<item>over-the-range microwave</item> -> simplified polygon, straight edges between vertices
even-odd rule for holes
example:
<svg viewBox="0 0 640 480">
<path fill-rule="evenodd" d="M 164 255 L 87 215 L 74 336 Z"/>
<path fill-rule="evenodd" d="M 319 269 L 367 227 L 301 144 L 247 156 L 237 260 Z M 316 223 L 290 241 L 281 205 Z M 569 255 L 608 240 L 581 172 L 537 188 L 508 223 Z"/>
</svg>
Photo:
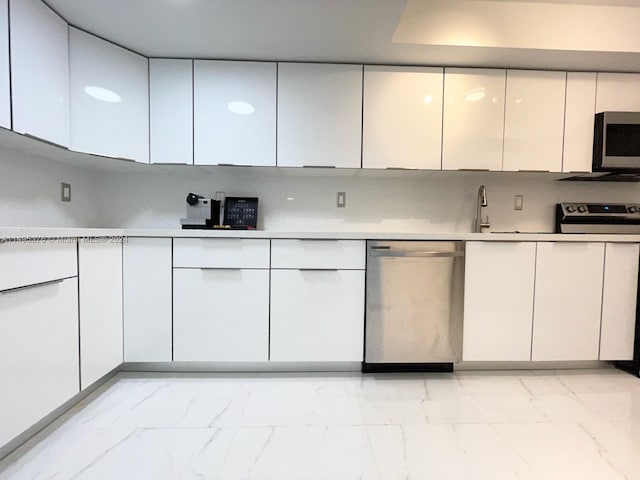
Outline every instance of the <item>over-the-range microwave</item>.
<svg viewBox="0 0 640 480">
<path fill-rule="evenodd" d="M 595 115 L 593 162 L 592 168 L 594 172 L 619 172 L 640 173 L 640 112 L 603 112 Z"/>
</svg>

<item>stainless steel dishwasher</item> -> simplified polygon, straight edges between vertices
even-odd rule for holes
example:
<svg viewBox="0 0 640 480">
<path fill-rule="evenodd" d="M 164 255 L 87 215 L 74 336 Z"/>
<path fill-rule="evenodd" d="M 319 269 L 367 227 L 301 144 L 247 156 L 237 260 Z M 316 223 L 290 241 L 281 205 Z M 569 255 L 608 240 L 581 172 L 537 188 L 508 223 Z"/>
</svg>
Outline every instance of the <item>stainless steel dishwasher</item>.
<svg viewBox="0 0 640 480">
<path fill-rule="evenodd" d="M 367 248 L 365 357 L 363 368 L 364 372 L 389 371 L 453 371 L 453 363 L 461 360 L 462 344 L 464 286 L 464 242 L 412 241 L 368 241 Z"/>
</svg>

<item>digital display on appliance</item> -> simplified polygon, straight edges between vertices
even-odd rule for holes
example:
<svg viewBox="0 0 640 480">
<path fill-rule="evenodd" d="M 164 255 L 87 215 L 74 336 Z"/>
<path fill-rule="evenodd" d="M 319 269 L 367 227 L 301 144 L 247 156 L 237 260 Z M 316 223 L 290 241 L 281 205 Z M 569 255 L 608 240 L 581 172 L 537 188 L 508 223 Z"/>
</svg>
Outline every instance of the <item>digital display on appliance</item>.
<svg viewBox="0 0 640 480">
<path fill-rule="evenodd" d="M 626 206 L 622 205 L 588 205 L 588 212 L 597 214 L 608 213 L 619 213 L 623 214 L 627 213 Z"/>
</svg>

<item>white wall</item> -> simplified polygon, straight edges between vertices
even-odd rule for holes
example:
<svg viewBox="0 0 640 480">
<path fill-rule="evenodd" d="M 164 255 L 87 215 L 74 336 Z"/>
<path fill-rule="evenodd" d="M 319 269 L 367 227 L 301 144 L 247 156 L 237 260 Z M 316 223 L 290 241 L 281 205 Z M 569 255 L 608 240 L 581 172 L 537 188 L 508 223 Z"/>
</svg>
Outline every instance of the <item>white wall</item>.
<svg viewBox="0 0 640 480">
<path fill-rule="evenodd" d="M 14 150 L 4 148 L 0 148 L 0 227 L 92 227 L 101 225 L 99 198 L 94 194 L 98 184 L 98 174 L 79 168 Z M 60 200 L 61 190 L 61 182 L 70 183 L 72 187 L 72 203 L 65 203 Z"/>
<path fill-rule="evenodd" d="M 469 232 L 475 215 L 475 201 L 478 186 L 483 183 L 487 186 L 489 205 L 483 212 L 490 215 L 492 230 L 553 231 L 555 203 L 566 201 L 611 202 L 640 202 L 640 184 L 577 182 L 559 182 L 544 174 L 457 172 L 435 172 L 343 171 L 295 169 L 221 167 L 197 168 L 187 166 L 168 168 L 152 167 L 151 173 L 135 174 L 103 174 L 100 180 L 104 218 L 101 226 L 110 227 L 162 228 L 179 228 L 179 219 L 185 215 L 185 198 L 188 191 L 208 196 L 219 190 L 230 196 L 254 195 L 259 197 L 259 228 L 277 231 L 420 231 Z M 347 207 L 342 210 L 335 207 L 337 191 L 347 191 Z M 513 211 L 514 194 L 524 194 L 524 211 Z"/>
</svg>

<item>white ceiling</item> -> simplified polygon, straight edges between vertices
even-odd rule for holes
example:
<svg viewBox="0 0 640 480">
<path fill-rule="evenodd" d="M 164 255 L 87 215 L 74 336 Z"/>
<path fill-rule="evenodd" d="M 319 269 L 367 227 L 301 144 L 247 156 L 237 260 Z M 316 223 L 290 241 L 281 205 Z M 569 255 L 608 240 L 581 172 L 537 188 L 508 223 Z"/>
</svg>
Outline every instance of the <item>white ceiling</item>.
<svg viewBox="0 0 640 480">
<path fill-rule="evenodd" d="M 198 58 L 298 61 L 323 61 L 367 63 L 443 65 L 590 70 L 640 71 L 640 54 L 632 53 L 552 50 L 527 48 L 481 47 L 392 43 L 408 0 L 45 0 L 71 24 L 148 56 Z M 563 0 L 552 3 L 601 5 L 640 6 L 640 0 Z M 421 2 L 427 9 L 431 0 L 411 0 Z M 543 3 L 551 3 L 547 0 L 528 0 Z"/>
</svg>

